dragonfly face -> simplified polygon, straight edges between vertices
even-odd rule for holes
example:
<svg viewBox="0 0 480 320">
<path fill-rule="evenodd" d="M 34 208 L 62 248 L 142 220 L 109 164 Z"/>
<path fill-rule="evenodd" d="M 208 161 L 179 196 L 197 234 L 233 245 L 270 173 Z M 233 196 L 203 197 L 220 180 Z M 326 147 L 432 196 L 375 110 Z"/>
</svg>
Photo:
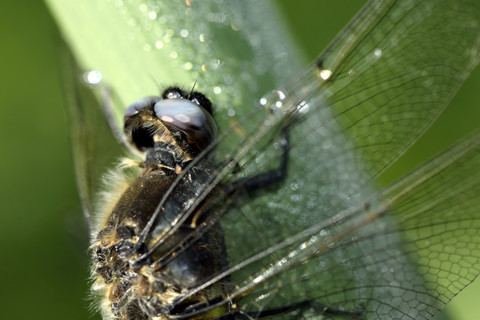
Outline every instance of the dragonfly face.
<svg viewBox="0 0 480 320">
<path fill-rule="evenodd" d="M 479 134 L 474 135 L 387 189 L 376 191 L 374 179 L 400 155 L 425 129 L 444 107 L 479 59 L 480 12 L 474 1 L 438 1 L 371 1 L 310 67 L 286 85 L 259 99 L 259 103 L 217 136 L 206 97 L 195 92 L 192 97 L 176 89 L 167 90 L 162 98 L 146 98 L 126 110 L 126 134 L 119 138 L 127 147 L 133 146 L 142 159 L 123 162 L 127 186 L 111 183 L 119 196 L 107 196 L 106 215 L 97 225 L 93 242 L 94 267 L 97 279 L 96 288 L 102 292 L 105 319 L 190 319 L 275 317 L 287 319 L 310 318 L 429 319 L 479 273 L 480 181 L 476 168 L 480 161 Z M 175 112 L 168 108 L 172 101 L 182 102 Z M 269 190 L 258 188 L 275 181 Z"/>
</svg>

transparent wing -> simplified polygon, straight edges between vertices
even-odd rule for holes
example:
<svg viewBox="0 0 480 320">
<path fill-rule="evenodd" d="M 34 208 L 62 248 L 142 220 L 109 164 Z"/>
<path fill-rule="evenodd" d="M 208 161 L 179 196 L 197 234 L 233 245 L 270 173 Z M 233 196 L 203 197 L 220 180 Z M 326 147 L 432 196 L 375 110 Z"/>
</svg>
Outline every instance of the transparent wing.
<svg viewBox="0 0 480 320">
<path fill-rule="evenodd" d="M 116 158 L 122 154 L 120 146 L 106 120 L 105 115 L 97 99 L 92 92 L 92 88 L 87 86 L 84 82 L 80 81 L 84 75 L 75 62 L 67 48 L 63 48 L 62 54 L 63 62 L 63 82 L 69 123 L 76 179 L 84 213 L 91 231 L 92 229 L 92 217 L 94 210 L 95 202 L 102 187 L 102 177 Z"/>
<path fill-rule="evenodd" d="M 428 221 L 436 211 L 428 210 L 446 196 L 457 196 L 454 192 L 440 190 L 437 197 L 425 193 L 426 205 L 405 195 L 404 189 L 420 195 L 437 184 L 454 187 L 459 182 L 453 172 L 464 159 L 466 171 L 477 161 L 463 143 L 460 147 L 462 158 L 450 163 L 454 151 L 439 160 L 445 169 L 437 174 L 427 174 L 435 171 L 436 165 L 430 165 L 399 183 L 409 185 L 403 189 L 397 186 L 375 195 L 372 179 L 402 153 L 436 117 L 449 100 L 478 59 L 479 9 L 473 1 L 371 1 L 321 57 L 301 76 L 263 100 L 258 108 L 227 131 L 217 146 L 218 160 L 227 160 L 198 199 L 206 198 L 216 185 L 227 185 L 275 167 L 282 154 L 282 128 L 290 127 L 290 164 L 287 180 L 274 191 L 262 193 L 253 198 L 246 196 L 234 198 L 228 193 L 217 193 L 212 209 L 219 203 L 232 204 L 229 210 L 214 211 L 213 219 L 220 220 L 226 234 L 229 268 L 205 285 L 229 278 L 234 290 L 222 303 L 234 300 L 240 309 L 254 316 L 260 311 L 306 301 L 312 306 L 301 310 L 304 317 L 319 315 L 325 306 L 364 314 L 371 319 L 391 317 L 429 318 L 479 272 L 472 267 L 478 259 L 477 251 L 458 240 L 456 248 L 446 239 L 434 236 L 444 229 Z M 444 205 L 439 212 L 457 212 L 444 226 L 454 237 L 462 219 L 468 222 L 469 231 L 477 230 L 476 219 L 458 201 Z M 444 251 L 462 249 L 459 254 L 470 263 L 457 263 L 447 271 L 449 262 L 457 259 L 452 255 L 440 255 L 437 261 L 431 243 Z M 245 104 L 245 95 L 256 90 L 246 90 L 238 93 L 224 88 L 234 99 L 232 105 Z M 240 74 L 240 79 L 247 81 L 263 75 L 255 69 Z M 462 170 L 473 187 L 479 178 Z M 209 226 L 197 228 L 196 233 L 206 232 Z M 299 318 L 299 313 L 278 316 Z M 467 198 L 475 206 L 475 198 L 470 193 Z M 439 283 L 453 289 L 444 291 Z M 424 225 L 432 232 L 423 234 Z M 425 263 L 425 256 L 436 263 Z M 224 128 L 230 125 L 221 117 Z M 210 58 L 208 67 L 216 66 Z M 179 221 L 190 214 L 186 211 Z M 475 237 L 468 237 L 475 244 Z"/>
<path fill-rule="evenodd" d="M 344 210 L 339 211 L 329 218 L 322 218 L 322 210 L 310 209 L 318 218 L 311 226 L 276 243 L 241 262 L 230 271 L 238 288 L 231 298 L 235 299 L 249 293 L 239 304 L 249 311 L 270 310 L 304 301 L 311 302 L 310 308 L 302 313 L 307 318 L 324 312 L 321 306 L 359 313 L 366 319 L 430 319 L 461 290 L 475 279 L 480 271 L 480 238 L 477 233 L 480 226 L 480 177 L 477 169 L 480 159 L 480 133 L 479 131 L 390 187 Z M 280 318 L 298 318 L 297 312 Z M 248 238 L 243 237 L 242 248 Z M 255 222 L 251 224 L 259 227 L 261 223 Z M 228 228 L 227 234 L 236 228 Z"/>
<path fill-rule="evenodd" d="M 468 221 L 468 234 L 478 231 L 475 198 L 479 191 L 474 186 L 467 196 L 474 209 L 470 210 L 453 200 L 440 206 L 439 199 L 454 198 L 470 189 L 455 188 L 461 181 L 454 172 L 463 160 L 470 164 L 462 169 L 473 187 L 479 178 L 468 173 L 477 162 L 465 143 L 400 183 L 413 194 L 422 196 L 423 203 L 400 193 L 374 196 L 373 178 L 393 161 L 421 134 L 443 109 L 478 60 L 480 8 L 472 1 L 371 1 L 318 60 L 300 77 L 261 101 L 263 105 L 232 129 L 219 146 L 219 154 L 241 168 L 237 173 L 232 165 L 220 171 L 204 195 L 221 179 L 226 183 L 257 174 L 274 166 L 283 149 L 268 147 L 280 142 L 278 132 L 288 125 L 291 135 L 289 172 L 286 182 L 277 190 L 252 198 L 240 198 L 234 207 L 221 220 L 225 232 L 231 268 L 213 282 L 229 274 L 237 288 L 231 299 L 240 299 L 239 305 L 249 311 L 273 309 L 303 301 L 312 301 L 312 316 L 322 312 L 320 305 L 355 312 L 361 310 L 367 318 L 430 318 L 478 274 L 478 239 L 460 239 L 462 221 Z M 439 227 L 434 223 L 440 213 L 452 217 Z M 457 257 L 447 254 L 435 256 L 446 249 L 460 253 Z M 439 161 L 446 169 L 440 176 L 435 170 Z M 453 187 L 440 190 L 435 195 L 432 190 L 439 185 Z M 456 153 L 464 158 L 452 164 L 450 160 Z M 452 265 L 460 256 L 469 262 Z M 454 240 L 441 235 L 445 229 Z"/>
<path fill-rule="evenodd" d="M 479 9 L 477 3 L 470 1 L 371 1 L 360 14 L 320 57 L 316 64 L 332 72 L 332 84 L 326 99 L 334 117 L 346 129 L 345 134 L 364 159 L 365 166 L 370 175 L 376 175 L 412 143 L 439 114 L 455 93 L 472 68 L 479 62 Z"/>
</svg>

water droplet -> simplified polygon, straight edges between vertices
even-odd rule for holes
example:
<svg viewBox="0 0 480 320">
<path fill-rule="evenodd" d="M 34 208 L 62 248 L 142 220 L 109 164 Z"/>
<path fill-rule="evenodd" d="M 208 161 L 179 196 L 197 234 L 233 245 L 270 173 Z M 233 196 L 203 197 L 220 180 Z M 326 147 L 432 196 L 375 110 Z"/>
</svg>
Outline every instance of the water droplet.
<svg viewBox="0 0 480 320">
<path fill-rule="evenodd" d="M 185 70 L 191 70 L 193 68 L 193 64 L 190 62 L 186 62 L 184 65 Z"/>
<path fill-rule="evenodd" d="M 304 114 L 308 112 L 310 108 L 310 105 L 305 101 L 303 101 L 297 105 L 297 108 L 298 112 Z"/>
<path fill-rule="evenodd" d="M 212 69 L 216 70 L 220 65 L 221 61 L 220 59 L 216 59 L 211 62 L 212 66 Z"/>
<path fill-rule="evenodd" d="M 174 31 L 170 29 L 169 29 L 165 31 L 165 35 L 164 35 L 163 39 L 165 43 L 169 43 L 170 42 L 172 37 L 174 33 Z"/>
<path fill-rule="evenodd" d="M 153 11 L 150 11 L 148 14 L 149 19 L 154 20 L 157 18 L 157 13 Z"/>
<path fill-rule="evenodd" d="M 325 80 L 328 80 L 330 77 L 332 73 L 331 70 L 326 69 L 322 69 L 324 70 L 321 70 L 319 74 L 321 79 Z"/>
<path fill-rule="evenodd" d="M 188 37 L 189 33 L 189 31 L 185 29 L 182 29 L 180 32 L 180 36 L 184 38 Z"/>
<path fill-rule="evenodd" d="M 147 5 L 142 3 L 142 4 L 139 5 L 139 10 L 144 13 L 148 10 L 148 9 Z"/>
<path fill-rule="evenodd" d="M 239 25 L 233 22 L 231 24 L 231 29 L 235 31 L 239 31 L 241 29 Z"/>
<path fill-rule="evenodd" d="M 159 41 L 156 41 L 155 46 L 157 49 L 162 49 L 164 45 L 162 41 L 161 40 L 157 40 Z"/>
<path fill-rule="evenodd" d="M 101 82 L 102 78 L 100 71 L 95 70 L 91 70 L 93 71 L 85 72 L 83 76 L 83 80 L 87 83 L 93 85 L 95 85 Z"/>
</svg>

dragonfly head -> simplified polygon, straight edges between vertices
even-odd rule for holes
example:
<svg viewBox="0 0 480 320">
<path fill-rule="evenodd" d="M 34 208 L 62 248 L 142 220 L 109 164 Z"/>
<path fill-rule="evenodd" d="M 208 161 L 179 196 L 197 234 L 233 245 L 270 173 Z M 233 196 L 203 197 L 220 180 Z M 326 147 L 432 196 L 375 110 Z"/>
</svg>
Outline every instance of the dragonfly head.
<svg viewBox="0 0 480 320">
<path fill-rule="evenodd" d="M 140 99 L 129 106 L 124 114 L 125 133 L 130 144 L 143 153 L 150 154 L 168 151 L 173 154 L 175 164 L 190 161 L 210 144 L 217 137 L 217 127 L 212 115 L 211 102 L 201 93 L 193 92 L 188 94 L 177 88 L 168 88 L 161 97 L 151 96 Z M 155 159 L 161 159 L 163 155 L 157 155 Z"/>
</svg>

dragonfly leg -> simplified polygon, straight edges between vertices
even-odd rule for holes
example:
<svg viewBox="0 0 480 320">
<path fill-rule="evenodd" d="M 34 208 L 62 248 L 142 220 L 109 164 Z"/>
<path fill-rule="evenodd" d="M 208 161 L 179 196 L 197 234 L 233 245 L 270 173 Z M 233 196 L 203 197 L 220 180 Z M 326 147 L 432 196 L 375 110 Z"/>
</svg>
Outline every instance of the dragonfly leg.
<svg viewBox="0 0 480 320">
<path fill-rule="evenodd" d="M 221 316 L 215 319 L 220 320 L 252 320 L 262 318 L 275 316 L 307 308 L 312 308 L 316 310 L 320 314 L 331 316 L 335 317 L 336 316 L 342 317 L 342 319 L 360 319 L 363 315 L 363 310 L 361 309 L 357 311 L 346 311 L 341 309 L 328 307 L 327 306 L 311 300 L 307 300 L 300 302 L 289 305 L 283 307 L 259 311 L 248 312 L 238 311 Z"/>
<path fill-rule="evenodd" d="M 283 134 L 284 141 L 281 146 L 282 150 L 282 154 L 279 167 L 247 178 L 241 179 L 235 182 L 231 186 L 231 192 L 236 191 L 241 188 L 246 191 L 250 193 L 254 192 L 258 190 L 275 184 L 282 181 L 285 177 L 287 173 L 288 168 L 289 148 L 289 138 L 288 129 L 284 129 Z"/>
<path fill-rule="evenodd" d="M 253 319 L 268 317 L 291 312 L 306 308 L 313 308 L 320 314 L 332 316 L 339 316 L 346 317 L 349 319 L 359 319 L 363 314 L 363 310 L 352 311 L 348 311 L 337 308 L 333 308 L 311 300 L 307 300 L 279 308 L 278 308 L 249 313 L 249 316 Z"/>
</svg>

